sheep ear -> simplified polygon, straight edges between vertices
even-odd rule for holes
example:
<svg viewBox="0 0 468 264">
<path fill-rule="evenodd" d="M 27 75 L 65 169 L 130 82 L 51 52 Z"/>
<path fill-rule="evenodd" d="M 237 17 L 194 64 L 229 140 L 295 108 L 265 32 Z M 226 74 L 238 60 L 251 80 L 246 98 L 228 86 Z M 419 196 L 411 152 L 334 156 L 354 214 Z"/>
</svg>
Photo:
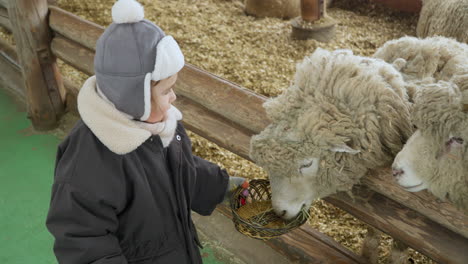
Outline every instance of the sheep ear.
<svg viewBox="0 0 468 264">
<path fill-rule="evenodd" d="M 344 152 L 352 154 L 356 154 L 360 152 L 360 150 L 357 150 L 353 149 L 347 145 L 346 144 L 342 144 L 340 145 L 336 145 L 329 149 L 334 152 Z"/>
</svg>

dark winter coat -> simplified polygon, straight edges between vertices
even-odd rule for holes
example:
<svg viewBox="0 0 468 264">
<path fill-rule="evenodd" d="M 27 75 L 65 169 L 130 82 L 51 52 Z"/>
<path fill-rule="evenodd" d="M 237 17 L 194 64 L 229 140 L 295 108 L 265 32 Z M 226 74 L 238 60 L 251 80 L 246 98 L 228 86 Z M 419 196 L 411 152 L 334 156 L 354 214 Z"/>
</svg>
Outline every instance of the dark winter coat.
<svg viewBox="0 0 468 264">
<path fill-rule="evenodd" d="M 82 263 L 108 264 L 115 263 L 136 263 L 140 264 L 165 263 L 169 264 L 202 263 L 198 247 L 200 243 L 191 216 L 191 210 L 203 215 L 209 215 L 223 199 L 228 183 L 228 174 L 215 165 L 191 154 L 191 141 L 179 122 L 174 138 L 168 147 L 164 149 L 161 139 L 158 135 L 152 135 L 134 150 L 124 154 L 117 154 L 111 150 L 95 135 L 100 133 L 89 128 L 88 123 L 93 127 L 93 122 L 84 123 L 80 121 L 58 148 L 52 197 L 46 225 L 55 238 L 54 251 L 59 262 L 67 264 Z M 86 116 L 85 111 L 80 111 L 82 117 Z"/>
</svg>

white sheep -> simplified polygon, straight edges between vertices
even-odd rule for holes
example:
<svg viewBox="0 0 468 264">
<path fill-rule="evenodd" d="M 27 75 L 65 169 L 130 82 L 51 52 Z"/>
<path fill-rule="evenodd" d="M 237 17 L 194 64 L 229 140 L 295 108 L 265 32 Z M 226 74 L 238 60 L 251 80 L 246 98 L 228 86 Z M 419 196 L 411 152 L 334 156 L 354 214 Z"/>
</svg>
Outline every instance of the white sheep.
<svg viewBox="0 0 468 264">
<path fill-rule="evenodd" d="M 457 83 L 468 82 L 468 74 L 457 78 L 454 82 L 439 81 L 438 83 L 425 85 L 416 92 L 414 108 L 411 113 L 414 124 L 419 128 L 416 132 L 408 141 L 402 150 L 397 156 L 392 166 L 393 174 L 400 185 L 410 192 L 415 192 L 426 189 L 438 197 L 444 200 L 448 198 L 461 210 L 468 214 L 468 90 L 461 92 Z"/>
<path fill-rule="evenodd" d="M 289 18 L 293 18 L 301 15 L 301 0 L 245 0 L 245 12 L 250 15 L 258 17 L 274 17 L 286 19 Z M 321 0 L 323 5 L 324 2 L 326 7 L 330 7 L 332 3 L 332 0 Z"/>
<path fill-rule="evenodd" d="M 348 50 L 339 50 L 332 52 L 318 48 L 311 56 L 305 58 L 297 67 L 294 84 L 278 97 L 268 100 L 264 105 L 272 123 L 258 135 L 254 136 L 251 141 L 250 155 L 252 159 L 269 173 L 272 190 L 272 202 L 276 213 L 290 220 L 304 207 L 309 207 L 313 200 L 341 191 L 349 191 L 369 169 L 391 164 L 393 158 L 413 132 L 410 120 L 410 105 L 402 76 L 393 66 L 378 59 L 355 56 Z"/>
<path fill-rule="evenodd" d="M 400 185 L 407 190 L 414 192 L 427 189 L 440 198 L 450 198 L 460 208 L 468 208 L 467 191 L 467 179 L 468 175 L 466 163 L 461 153 L 468 135 L 463 130 L 464 118 L 468 115 L 462 111 L 462 94 L 468 92 L 468 45 L 443 37 L 433 37 L 422 39 L 411 37 L 405 37 L 400 39 L 389 41 L 376 52 L 374 56 L 394 64 L 402 73 L 407 83 L 408 90 L 412 91 L 415 102 L 412 112 L 412 122 L 419 128 L 406 144 L 403 149 L 397 156 L 393 165 L 393 173 Z M 468 100 L 467 95 L 464 100 Z"/>
<path fill-rule="evenodd" d="M 423 0 L 423 6 L 420 15 L 417 27 L 417 36 L 422 37 L 434 36 L 436 35 L 454 38 L 461 42 L 468 43 L 468 0 Z"/>
<path fill-rule="evenodd" d="M 288 18 L 292 18 L 298 16 L 300 16 L 301 12 L 300 4 L 300 0 L 245 0 L 245 12 L 250 15 L 258 17 L 267 17 Z"/>
<path fill-rule="evenodd" d="M 389 63 L 393 63 L 396 68 L 403 74 L 405 81 L 410 83 L 415 81 L 417 82 L 424 81 L 427 83 L 434 83 L 440 80 L 449 81 L 454 75 L 463 74 L 466 70 L 466 63 L 468 59 L 468 45 L 446 37 L 430 37 L 423 39 L 412 37 L 403 37 L 399 39 L 388 41 L 376 51 L 373 57 L 381 59 Z"/>
</svg>

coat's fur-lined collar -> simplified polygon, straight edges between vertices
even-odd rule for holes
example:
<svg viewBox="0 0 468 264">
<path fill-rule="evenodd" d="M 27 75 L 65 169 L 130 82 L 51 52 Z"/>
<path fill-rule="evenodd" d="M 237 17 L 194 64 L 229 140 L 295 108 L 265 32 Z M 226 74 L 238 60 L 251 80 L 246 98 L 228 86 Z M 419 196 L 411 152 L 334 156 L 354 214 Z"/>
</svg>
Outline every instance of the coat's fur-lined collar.
<svg viewBox="0 0 468 264">
<path fill-rule="evenodd" d="M 113 152 L 121 155 L 129 153 L 137 148 L 149 138 L 153 134 L 159 134 L 165 148 L 172 141 L 177 124 L 177 120 L 182 120 L 182 115 L 178 109 L 173 106 L 168 111 L 169 118 L 165 123 L 148 124 L 139 124 L 140 122 L 129 119 L 126 115 L 119 111 L 113 106 L 100 97 L 96 89 L 96 78 L 92 75 L 84 84 L 79 93 L 77 100 L 78 110 L 83 121 L 91 130 L 98 139 Z M 161 132 L 154 131 L 159 127 L 163 128 Z"/>
</svg>

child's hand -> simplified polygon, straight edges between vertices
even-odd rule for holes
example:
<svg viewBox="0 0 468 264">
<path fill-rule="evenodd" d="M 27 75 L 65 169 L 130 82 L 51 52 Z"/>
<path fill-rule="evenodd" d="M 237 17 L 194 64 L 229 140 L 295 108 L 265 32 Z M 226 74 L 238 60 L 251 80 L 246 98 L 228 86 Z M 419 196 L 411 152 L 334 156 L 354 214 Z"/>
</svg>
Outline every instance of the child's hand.
<svg viewBox="0 0 468 264">
<path fill-rule="evenodd" d="M 238 177 L 234 176 L 233 177 L 229 177 L 229 181 L 224 200 L 224 202 L 229 202 L 230 197 L 231 197 L 233 192 L 238 188 L 236 187 L 242 186 L 242 188 L 246 189 L 250 186 L 249 185 L 248 179 L 242 177 Z M 248 192 L 244 192 L 246 193 L 246 196 L 248 196 Z"/>
</svg>

